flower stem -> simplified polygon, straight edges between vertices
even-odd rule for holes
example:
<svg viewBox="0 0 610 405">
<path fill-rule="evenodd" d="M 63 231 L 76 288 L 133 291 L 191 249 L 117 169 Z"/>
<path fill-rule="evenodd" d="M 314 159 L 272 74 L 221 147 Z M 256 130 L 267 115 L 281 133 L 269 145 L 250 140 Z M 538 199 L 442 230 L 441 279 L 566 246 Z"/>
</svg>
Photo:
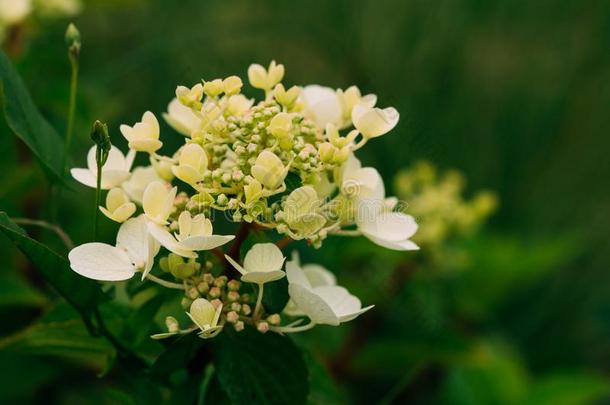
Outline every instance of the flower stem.
<svg viewBox="0 0 610 405">
<path fill-rule="evenodd" d="M 258 284 L 259 289 L 258 290 L 258 294 L 256 304 L 253 315 L 253 319 L 257 320 L 259 317 L 259 313 L 261 309 L 262 305 L 262 301 L 264 290 L 264 285 L 265 284 L 262 283 Z"/>
<path fill-rule="evenodd" d="M 68 249 L 72 249 L 74 247 L 74 243 L 66 232 L 62 228 L 58 226 L 42 220 L 37 220 L 25 218 L 14 218 L 13 221 L 18 224 L 36 226 L 51 230 L 57 234 L 64 244 Z"/>
<path fill-rule="evenodd" d="M 301 326 L 292 326 L 294 327 L 288 326 L 271 326 L 270 330 L 277 333 L 295 333 L 305 331 L 311 329 L 316 325 L 315 322 L 311 321 L 309 323 Z"/>
<path fill-rule="evenodd" d="M 102 166 L 98 161 L 97 168 L 97 179 L 95 197 L 95 211 L 94 216 L 95 214 L 94 231 L 94 240 L 97 241 L 99 234 L 99 207 L 101 204 L 101 190 L 102 170 Z M 96 147 L 99 148 L 99 146 Z"/>
<path fill-rule="evenodd" d="M 65 140 L 63 162 L 62 166 L 65 174 L 67 168 L 67 163 L 71 144 L 73 135 L 74 120 L 78 82 L 79 61 L 77 56 L 70 55 L 71 73 L 69 103 L 67 121 L 67 126 Z"/>
<path fill-rule="evenodd" d="M 167 288 L 183 290 L 185 290 L 185 289 L 184 285 L 167 281 L 157 277 L 151 274 L 147 274 L 145 279 L 147 279 L 158 284 Z"/>
</svg>

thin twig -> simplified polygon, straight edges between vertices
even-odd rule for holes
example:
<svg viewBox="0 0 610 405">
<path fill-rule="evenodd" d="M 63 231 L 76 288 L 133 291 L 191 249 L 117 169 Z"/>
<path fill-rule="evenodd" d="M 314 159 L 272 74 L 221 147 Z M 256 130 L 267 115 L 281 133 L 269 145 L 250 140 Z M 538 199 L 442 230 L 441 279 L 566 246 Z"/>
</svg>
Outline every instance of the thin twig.
<svg viewBox="0 0 610 405">
<path fill-rule="evenodd" d="M 285 237 L 276 242 L 276 246 L 280 249 L 284 249 L 286 247 L 294 241 L 295 240 L 288 236 L 285 236 Z"/>
<path fill-rule="evenodd" d="M 243 221 L 239 229 L 231 247 L 227 253 L 227 255 L 238 262 L 239 262 L 239 258 L 240 250 L 241 246 L 246 239 L 249 233 L 252 224 Z M 239 277 L 237 270 L 223 257 L 225 265 L 225 273 L 231 278 L 235 278 Z"/>
<path fill-rule="evenodd" d="M 62 228 L 58 226 L 42 220 L 37 220 L 25 218 L 16 218 L 12 220 L 18 224 L 36 226 L 44 228 L 52 231 L 56 233 L 57 235 L 68 249 L 74 248 L 74 244 L 69 236 Z"/>
</svg>

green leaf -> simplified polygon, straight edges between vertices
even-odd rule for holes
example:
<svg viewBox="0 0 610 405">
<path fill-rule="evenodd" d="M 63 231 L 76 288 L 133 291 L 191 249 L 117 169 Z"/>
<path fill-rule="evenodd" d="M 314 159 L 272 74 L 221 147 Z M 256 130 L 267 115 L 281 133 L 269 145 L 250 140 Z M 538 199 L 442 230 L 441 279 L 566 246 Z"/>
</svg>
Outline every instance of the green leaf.
<svg viewBox="0 0 610 405">
<path fill-rule="evenodd" d="M 11 221 L 5 212 L 0 212 L 0 229 L 32 262 L 36 268 L 53 288 L 82 314 L 87 316 L 104 300 L 104 296 L 98 283 L 92 280 L 81 277 L 71 270 L 67 260 L 37 241 L 28 237 L 24 230 Z"/>
<path fill-rule="evenodd" d="M 40 319 L 24 330 L 0 340 L 0 349 L 12 351 L 29 355 L 56 356 L 86 366 L 98 372 L 103 370 L 109 361 L 115 354 L 114 349 L 108 341 L 102 338 L 95 338 L 91 336 L 80 318 L 79 313 L 65 303 L 60 303 L 43 315 Z"/>
<path fill-rule="evenodd" d="M 155 361 L 151 367 L 150 371 L 152 376 L 157 379 L 166 380 L 169 378 L 170 374 L 176 371 L 184 370 L 186 366 L 196 353 L 203 345 L 205 341 L 198 337 L 196 333 L 190 333 L 174 340 L 169 346 Z"/>
<path fill-rule="evenodd" d="M 41 114 L 35 105 L 25 85 L 5 53 L 0 50 L 0 98 L 7 124 L 14 133 L 25 143 L 38 159 L 47 173 L 54 179 L 61 179 L 63 171 L 62 162 L 64 141 Z"/>
<path fill-rule="evenodd" d="M 40 307 L 47 302 L 47 300 L 44 295 L 29 285 L 23 280 L 9 272 L 8 274 L 0 276 L 0 308 L 9 307 Z"/>
<path fill-rule="evenodd" d="M 268 313 L 280 313 L 285 307 L 289 299 L 288 288 L 288 282 L 286 277 L 279 280 L 265 284 L 263 298 L 262 302 L 264 307 Z"/>
<path fill-rule="evenodd" d="M 236 332 L 231 328 L 227 328 L 218 336 L 211 340 L 216 370 L 220 384 L 232 402 L 236 404 L 305 404 L 309 393 L 308 372 L 301 352 L 288 337 L 270 332 L 265 334 L 260 333 L 251 327 L 247 327 L 243 332 Z"/>
<path fill-rule="evenodd" d="M 588 404 L 595 403 L 610 394 L 610 381 L 605 377 L 580 371 L 564 372 L 543 378 L 541 381 L 536 382 L 530 392 L 528 399 L 525 403 L 533 405 L 561 405 Z"/>
</svg>

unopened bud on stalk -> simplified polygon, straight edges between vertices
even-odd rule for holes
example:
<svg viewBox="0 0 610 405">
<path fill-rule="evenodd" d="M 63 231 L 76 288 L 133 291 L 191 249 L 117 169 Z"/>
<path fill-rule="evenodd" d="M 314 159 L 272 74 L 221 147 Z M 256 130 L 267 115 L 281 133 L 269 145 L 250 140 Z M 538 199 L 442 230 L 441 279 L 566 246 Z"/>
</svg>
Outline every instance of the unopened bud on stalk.
<svg viewBox="0 0 610 405">
<path fill-rule="evenodd" d="M 65 40 L 68 47 L 69 53 L 71 57 L 78 57 L 80 52 L 81 44 L 81 36 L 79 31 L 76 26 L 72 23 L 70 23 L 67 28 L 65 35 Z"/>
<path fill-rule="evenodd" d="M 245 326 L 243 321 L 239 321 L 235 323 L 234 326 L 235 331 L 239 332 L 244 330 L 244 328 Z"/>
<path fill-rule="evenodd" d="M 250 306 L 246 304 L 245 304 L 243 305 L 242 306 L 241 311 L 243 315 L 248 316 L 250 315 L 252 311 Z"/>
<path fill-rule="evenodd" d="M 112 146 L 109 135 L 107 125 L 98 120 L 96 120 L 93 125 L 92 130 L 90 136 L 93 141 L 97 146 L 96 151 L 96 162 L 99 168 L 100 168 L 105 164 Z"/>
</svg>

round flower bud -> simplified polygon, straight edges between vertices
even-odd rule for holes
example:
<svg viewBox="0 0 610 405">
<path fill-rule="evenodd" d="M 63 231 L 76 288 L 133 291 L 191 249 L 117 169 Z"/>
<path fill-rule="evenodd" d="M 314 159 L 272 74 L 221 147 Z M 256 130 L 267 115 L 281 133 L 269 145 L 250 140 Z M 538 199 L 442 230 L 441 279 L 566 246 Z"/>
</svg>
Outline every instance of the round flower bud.
<svg viewBox="0 0 610 405">
<path fill-rule="evenodd" d="M 258 331 L 262 333 L 265 333 L 269 331 L 269 324 L 265 321 L 260 321 L 262 322 L 258 322 L 256 326 Z"/>
</svg>

